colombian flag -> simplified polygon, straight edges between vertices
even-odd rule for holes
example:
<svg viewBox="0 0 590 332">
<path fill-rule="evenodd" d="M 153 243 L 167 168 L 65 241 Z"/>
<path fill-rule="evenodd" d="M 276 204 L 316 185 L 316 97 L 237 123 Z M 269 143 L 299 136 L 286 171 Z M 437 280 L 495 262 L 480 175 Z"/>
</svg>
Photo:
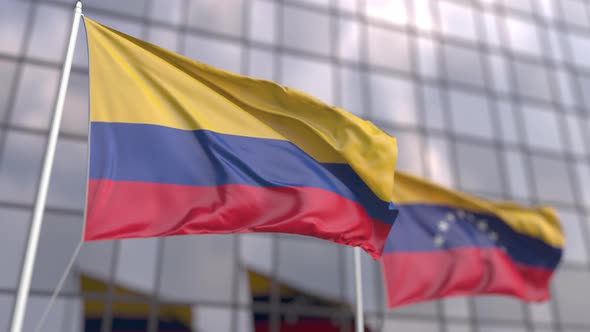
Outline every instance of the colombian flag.
<svg viewBox="0 0 590 332">
<path fill-rule="evenodd" d="M 276 295 L 282 309 L 278 313 L 278 330 L 282 332 L 326 332 L 353 331 L 355 326 L 352 312 L 348 304 L 340 302 L 303 291 L 283 283 L 279 283 Z M 266 332 L 273 331 L 271 320 L 273 302 L 271 298 L 272 290 L 272 280 L 267 276 L 252 270 L 248 270 L 251 291 L 252 295 L 255 332 Z M 302 306 L 313 307 L 321 307 L 329 312 L 317 315 L 310 314 L 309 312 L 301 311 Z M 345 317 L 344 321 L 339 321 L 333 314 L 338 313 Z M 364 332 L 372 332 L 369 328 L 365 326 Z M 266 309 L 257 311 L 257 307 Z"/>
<path fill-rule="evenodd" d="M 192 234 L 261 232 L 278 232 L 312 236 L 351 246 L 359 246 L 375 257 L 380 256 L 398 211 L 392 203 L 394 174 L 397 152 L 396 140 L 368 122 L 301 92 L 266 81 L 241 76 L 202 64 L 104 26 L 85 18 L 88 35 L 90 62 L 91 114 L 89 194 L 85 240 L 100 240 Z"/>
<path fill-rule="evenodd" d="M 511 295 L 526 301 L 543 301 L 549 298 L 549 282 L 560 260 L 564 243 L 564 235 L 554 210 L 546 207 L 536 208 L 526 208 L 510 203 L 497 203 L 480 199 L 446 189 L 426 181 L 400 172 L 396 172 L 395 200 L 399 208 L 399 217 L 387 241 L 382 260 L 385 282 L 387 286 L 389 305 L 391 307 L 454 295 L 497 294 Z"/>
<path fill-rule="evenodd" d="M 193 332 L 194 317 L 193 308 L 189 305 L 179 305 L 163 303 L 159 301 L 157 311 L 153 314 L 151 302 L 153 302 L 152 296 L 138 292 L 116 285 L 114 289 L 115 296 L 124 296 L 136 298 L 137 303 L 131 303 L 114 300 L 111 309 L 112 318 L 109 331 L 114 332 L 133 332 L 148 331 L 151 315 L 156 315 L 156 330 L 159 332 Z M 84 299 L 84 332 L 99 332 L 104 330 L 103 324 L 103 320 L 107 306 L 104 301 L 100 301 L 91 299 Z M 88 276 L 82 275 L 80 279 L 82 291 L 86 293 L 99 293 L 106 294 L 109 290 L 109 284 L 97 279 Z"/>
</svg>

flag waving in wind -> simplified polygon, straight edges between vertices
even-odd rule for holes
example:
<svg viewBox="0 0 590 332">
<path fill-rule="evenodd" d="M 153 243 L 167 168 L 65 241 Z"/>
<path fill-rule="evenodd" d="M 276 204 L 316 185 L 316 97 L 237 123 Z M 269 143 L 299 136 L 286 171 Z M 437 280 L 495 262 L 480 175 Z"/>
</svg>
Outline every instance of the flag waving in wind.
<svg viewBox="0 0 590 332">
<path fill-rule="evenodd" d="M 549 281 L 560 260 L 564 243 L 564 235 L 554 210 L 550 208 L 525 208 L 509 203 L 494 203 L 446 189 L 424 180 L 396 171 L 395 201 L 399 208 L 399 217 L 389 237 L 383 254 L 382 263 L 390 307 L 455 295 L 496 294 L 512 295 L 527 301 L 541 301 L 549 298 Z"/>
<path fill-rule="evenodd" d="M 279 232 L 312 236 L 343 244 L 361 247 L 376 258 L 380 256 L 397 211 L 392 202 L 394 171 L 397 155 L 396 140 L 370 123 L 303 93 L 271 82 L 244 77 L 199 63 L 109 28 L 86 18 L 90 58 L 91 114 L 91 146 L 88 212 L 85 240 L 99 240 L 193 234 L 260 232 Z"/>
</svg>

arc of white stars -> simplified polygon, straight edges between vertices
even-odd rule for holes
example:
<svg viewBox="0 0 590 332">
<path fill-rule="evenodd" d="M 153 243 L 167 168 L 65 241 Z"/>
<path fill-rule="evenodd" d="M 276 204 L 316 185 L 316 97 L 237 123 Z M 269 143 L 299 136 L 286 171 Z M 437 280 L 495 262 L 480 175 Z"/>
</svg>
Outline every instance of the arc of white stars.
<svg viewBox="0 0 590 332">
<path fill-rule="evenodd" d="M 433 239 L 434 245 L 437 247 L 442 247 L 446 242 L 445 233 L 448 233 L 453 224 L 460 220 L 466 220 L 474 224 L 475 227 L 482 232 L 487 235 L 488 239 L 496 244 L 504 252 L 508 251 L 507 247 L 498 243 L 499 239 L 499 234 L 491 229 L 490 228 L 488 222 L 484 219 L 479 219 L 474 215 L 476 214 L 468 213 L 460 209 L 455 211 L 455 213 L 451 212 L 447 213 L 437 224 L 437 232 Z"/>
</svg>

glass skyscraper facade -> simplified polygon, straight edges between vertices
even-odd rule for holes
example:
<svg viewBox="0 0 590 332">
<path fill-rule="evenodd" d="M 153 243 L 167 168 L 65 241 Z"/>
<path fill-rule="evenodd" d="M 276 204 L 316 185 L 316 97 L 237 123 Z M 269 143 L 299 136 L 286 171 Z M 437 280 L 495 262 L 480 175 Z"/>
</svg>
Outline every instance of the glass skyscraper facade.
<svg viewBox="0 0 590 332">
<path fill-rule="evenodd" d="M 490 296 L 454 298 L 387 310 L 380 266 L 367 255 L 362 255 L 367 326 L 371 331 L 504 332 L 590 332 L 590 0 L 87 0 L 82 11 L 92 19 L 207 64 L 254 77 L 272 80 L 307 92 L 371 121 L 399 139 L 398 168 L 481 197 L 557 208 L 567 237 L 564 257 L 552 284 L 553 300 L 540 304 L 526 304 L 508 297 Z M 274 234 L 211 235 L 85 243 L 41 331 L 112 331 L 130 311 L 134 320 L 145 320 L 145 331 L 164 330 L 163 320 L 178 320 L 194 331 L 253 331 L 261 318 L 273 332 L 304 319 L 328 322 L 335 330 L 352 331 L 354 296 L 352 249 L 312 238 Z M 8 330 L 57 89 L 75 2 L 63 0 L 0 0 L 0 330 Z M 33 329 L 82 236 L 88 125 L 88 65 L 85 34 L 83 29 L 79 35 L 25 323 L 25 332 Z M 265 296 L 254 296 L 255 280 L 269 280 Z M 295 291 L 294 301 L 284 301 L 283 286 Z"/>
</svg>

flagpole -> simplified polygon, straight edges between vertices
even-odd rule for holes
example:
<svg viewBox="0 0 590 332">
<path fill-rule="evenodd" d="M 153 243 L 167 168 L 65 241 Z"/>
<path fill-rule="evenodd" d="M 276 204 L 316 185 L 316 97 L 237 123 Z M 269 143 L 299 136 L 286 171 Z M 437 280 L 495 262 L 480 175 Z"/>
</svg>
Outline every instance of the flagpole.
<svg viewBox="0 0 590 332">
<path fill-rule="evenodd" d="M 355 279 L 356 303 L 356 332 L 364 332 L 364 317 L 363 302 L 362 281 L 361 258 L 361 251 L 360 247 L 354 247 L 354 257 Z"/>
<path fill-rule="evenodd" d="M 75 7 L 74 17 L 65 60 L 62 71 L 60 83 L 45 154 L 43 166 L 36 198 L 22 270 L 18 291 L 13 313 L 10 332 L 21 332 L 23 324 L 33 271 L 47 196 L 60 126 L 73 58 L 74 49 L 76 43 L 79 25 L 82 14 L 82 2 L 78 1 Z"/>
</svg>

